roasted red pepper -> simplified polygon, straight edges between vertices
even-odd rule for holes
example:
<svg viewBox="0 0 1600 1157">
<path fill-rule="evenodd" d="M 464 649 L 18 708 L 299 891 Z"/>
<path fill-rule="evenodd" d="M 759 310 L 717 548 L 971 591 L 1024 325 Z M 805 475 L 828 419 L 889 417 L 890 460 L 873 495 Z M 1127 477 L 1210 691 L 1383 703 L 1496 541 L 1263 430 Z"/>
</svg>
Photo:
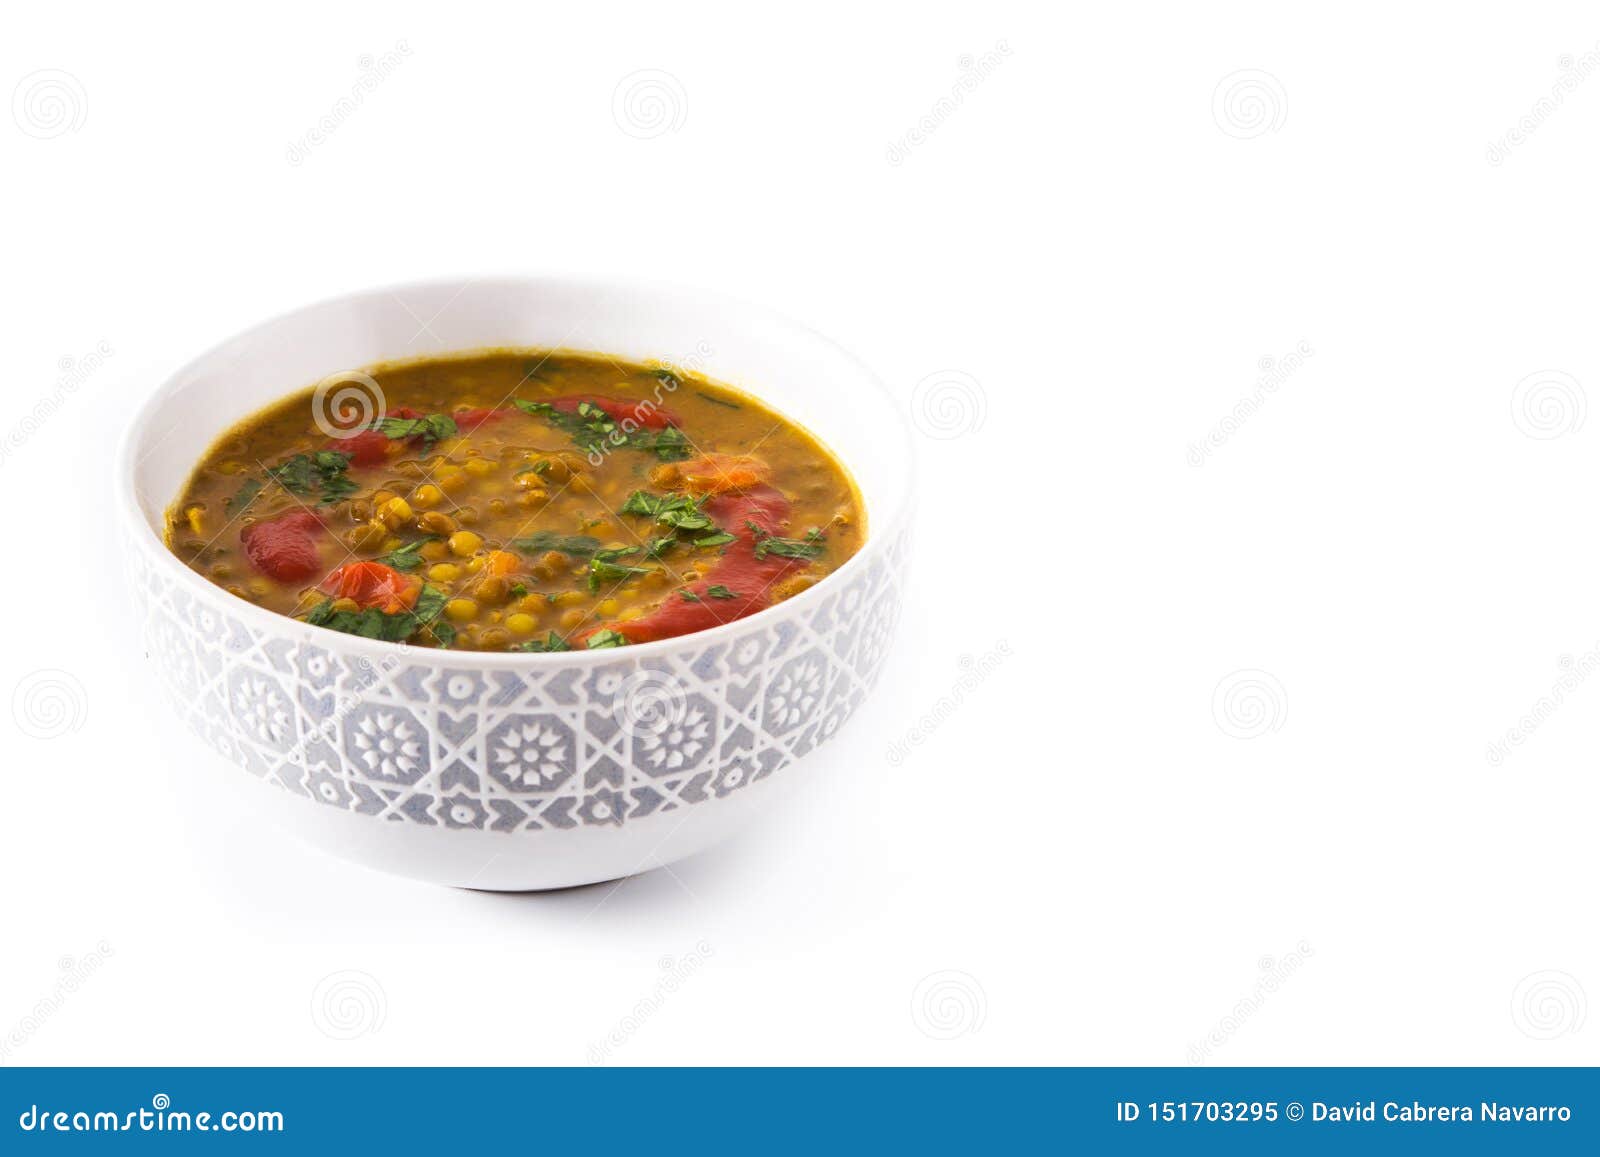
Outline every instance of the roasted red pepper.
<svg viewBox="0 0 1600 1157">
<path fill-rule="evenodd" d="M 245 527 L 240 536 L 246 558 L 255 569 L 270 578 L 283 582 L 298 582 L 309 578 L 320 570 L 322 566 L 318 544 L 325 527 L 313 512 L 297 510 Z"/>
<path fill-rule="evenodd" d="M 374 561 L 353 561 L 336 568 L 320 584 L 321 589 L 336 598 L 350 598 L 363 609 L 375 608 L 390 614 L 409 609 L 415 605 L 422 586 L 421 580 Z"/>
</svg>

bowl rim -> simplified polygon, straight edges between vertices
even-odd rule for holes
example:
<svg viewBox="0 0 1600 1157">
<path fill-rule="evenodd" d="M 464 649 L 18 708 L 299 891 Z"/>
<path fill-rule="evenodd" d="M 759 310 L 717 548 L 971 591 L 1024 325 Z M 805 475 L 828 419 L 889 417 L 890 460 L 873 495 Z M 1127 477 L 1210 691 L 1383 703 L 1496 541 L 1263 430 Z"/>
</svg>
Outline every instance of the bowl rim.
<svg viewBox="0 0 1600 1157">
<path fill-rule="evenodd" d="M 518 670 L 573 664 L 584 668 L 624 659 L 646 659 L 669 655 L 686 647 L 700 649 L 740 637 L 754 627 L 803 611 L 830 596 L 849 577 L 864 571 L 908 523 L 916 486 L 917 458 L 906 411 L 884 381 L 865 362 L 816 329 L 770 307 L 733 294 L 664 279 L 551 273 L 440 276 L 364 287 L 334 294 L 282 311 L 220 339 L 167 375 L 142 401 L 127 428 L 119 452 L 115 479 L 119 511 L 138 550 L 161 559 L 156 564 L 199 599 L 216 599 L 232 613 L 274 635 L 300 638 L 330 650 L 385 657 L 422 657 L 434 666 L 468 666 Z M 758 315 L 829 349 L 833 354 L 852 364 L 897 414 L 897 432 L 904 453 L 903 494 L 895 506 L 882 512 L 869 506 L 868 533 L 860 549 L 839 568 L 805 591 L 753 614 L 697 632 L 624 647 L 547 652 L 462 651 L 378 640 L 327 630 L 255 605 L 213 584 L 179 561 L 149 524 L 136 496 L 135 472 L 145 456 L 136 454 L 162 402 L 202 365 L 230 345 L 279 325 L 294 317 L 345 302 L 387 295 L 501 285 L 559 290 L 604 288 L 688 296 Z"/>
</svg>

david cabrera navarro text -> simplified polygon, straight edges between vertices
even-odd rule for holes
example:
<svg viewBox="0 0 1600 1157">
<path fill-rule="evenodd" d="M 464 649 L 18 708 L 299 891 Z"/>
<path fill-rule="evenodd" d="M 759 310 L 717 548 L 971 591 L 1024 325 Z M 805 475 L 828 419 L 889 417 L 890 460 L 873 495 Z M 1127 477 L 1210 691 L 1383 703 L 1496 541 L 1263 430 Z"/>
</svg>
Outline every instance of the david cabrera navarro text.
<svg viewBox="0 0 1600 1157">
<path fill-rule="evenodd" d="M 1426 1105 L 1416 1102 L 1405 1104 L 1386 1102 L 1380 1106 L 1375 1101 L 1346 1105 L 1330 1105 L 1315 1100 L 1311 1105 L 1310 1118 L 1313 1122 L 1341 1123 L 1385 1121 L 1415 1123 L 1471 1122 L 1519 1123 L 1566 1122 L 1571 1120 L 1570 1107 L 1563 1105 L 1504 1105 L 1494 1102 L 1481 1102 L 1477 1111 L 1467 1105 Z"/>
</svg>

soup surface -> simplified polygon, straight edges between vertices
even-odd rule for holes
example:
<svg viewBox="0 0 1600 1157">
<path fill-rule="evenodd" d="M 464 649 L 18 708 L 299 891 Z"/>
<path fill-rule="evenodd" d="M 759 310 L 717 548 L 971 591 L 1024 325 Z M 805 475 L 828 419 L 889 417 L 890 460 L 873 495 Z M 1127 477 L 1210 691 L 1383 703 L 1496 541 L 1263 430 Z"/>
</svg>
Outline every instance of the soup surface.
<svg viewBox="0 0 1600 1157">
<path fill-rule="evenodd" d="M 325 628 L 377 639 L 479 651 L 552 651 L 620 646 L 695 632 L 748 615 L 808 588 L 857 551 L 865 532 L 861 498 L 844 468 L 809 434 L 748 396 L 681 371 L 574 354 L 516 350 L 389 364 L 335 378 L 268 408 L 229 431 L 205 455 L 167 515 L 167 544 L 189 567 L 243 599 Z"/>
</svg>

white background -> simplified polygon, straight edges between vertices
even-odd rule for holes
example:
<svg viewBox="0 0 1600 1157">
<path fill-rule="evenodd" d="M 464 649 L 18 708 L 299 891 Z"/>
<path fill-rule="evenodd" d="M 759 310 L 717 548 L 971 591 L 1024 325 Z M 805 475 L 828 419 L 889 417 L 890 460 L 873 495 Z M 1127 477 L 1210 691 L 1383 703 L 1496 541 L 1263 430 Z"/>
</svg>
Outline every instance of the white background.
<svg viewBox="0 0 1600 1157">
<path fill-rule="evenodd" d="M 0 1041 L 4 1063 L 573 1063 L 623 1028 L 609 1062 L 1597 1063 L 1600 936 L 1596 926 L 1600 465 L 1600 261 L 1600 19 L 1583 3 L 1442 21 L 1372 4 L 1313 19 L 1266 4 L 1089 11 L 1011 5 L 678 9 L 660 5 L 280 5 L 247 11 L 61 4 L 18 7 L 0 44 L 0 88 L 64 95 L 0 115 L 5 278 L 0 279 L 0 517 L 6 533 L 0 690 L 9 699 L 53 668 L 73 678 L 53 725 L 22 697 L 0 712 Z M 175 725 L 134 642 L 109 513 L 110 463 L 130 411 L 166 374 L 215 341 L 276 312 L 355 287 L 450 273 L 546 271 L 646 274 L 737 292 L 811 322 L 874 365 L 918 417 L 924 470 L 917 549 L 902 632 L 876 694 L 812 771 L 799 802 L 724 849 L 621 885 L 526 897 L 472 894 L 387 878 L 313 853 L 260 823 L 219 781 L 233 773 Z M 885 754 L 959 685 L 962 661 L 1004 646 L 1009 656 L 897 767 Z M 312 1010 L 319 983 L 349 969 L 370 977 L 373 1008 L 343 1040 Z M 360 82 L 362 64 L 403 44 L 410 53 L 295 165 L 288 152 Z M 613 100 L 640 70 L 663 72 L 661 122 Z M 81 963 L 103 943 L 111 954 L 61 1001 L 61 957 Z M 659 1002 L 663 961 L 693 958 L 693 975 Z M 1264 392 L 1257 381 L 1304 342 L 1312 353 Z M 60 381 L 104 342 L 112 353 L 70 390 Z M 1521 725 L 1523 741 L 1494 763 L 1488 747 Z M 999 59 L 975 88 L 962 83 L 985 53 Z"/>
</svg>

